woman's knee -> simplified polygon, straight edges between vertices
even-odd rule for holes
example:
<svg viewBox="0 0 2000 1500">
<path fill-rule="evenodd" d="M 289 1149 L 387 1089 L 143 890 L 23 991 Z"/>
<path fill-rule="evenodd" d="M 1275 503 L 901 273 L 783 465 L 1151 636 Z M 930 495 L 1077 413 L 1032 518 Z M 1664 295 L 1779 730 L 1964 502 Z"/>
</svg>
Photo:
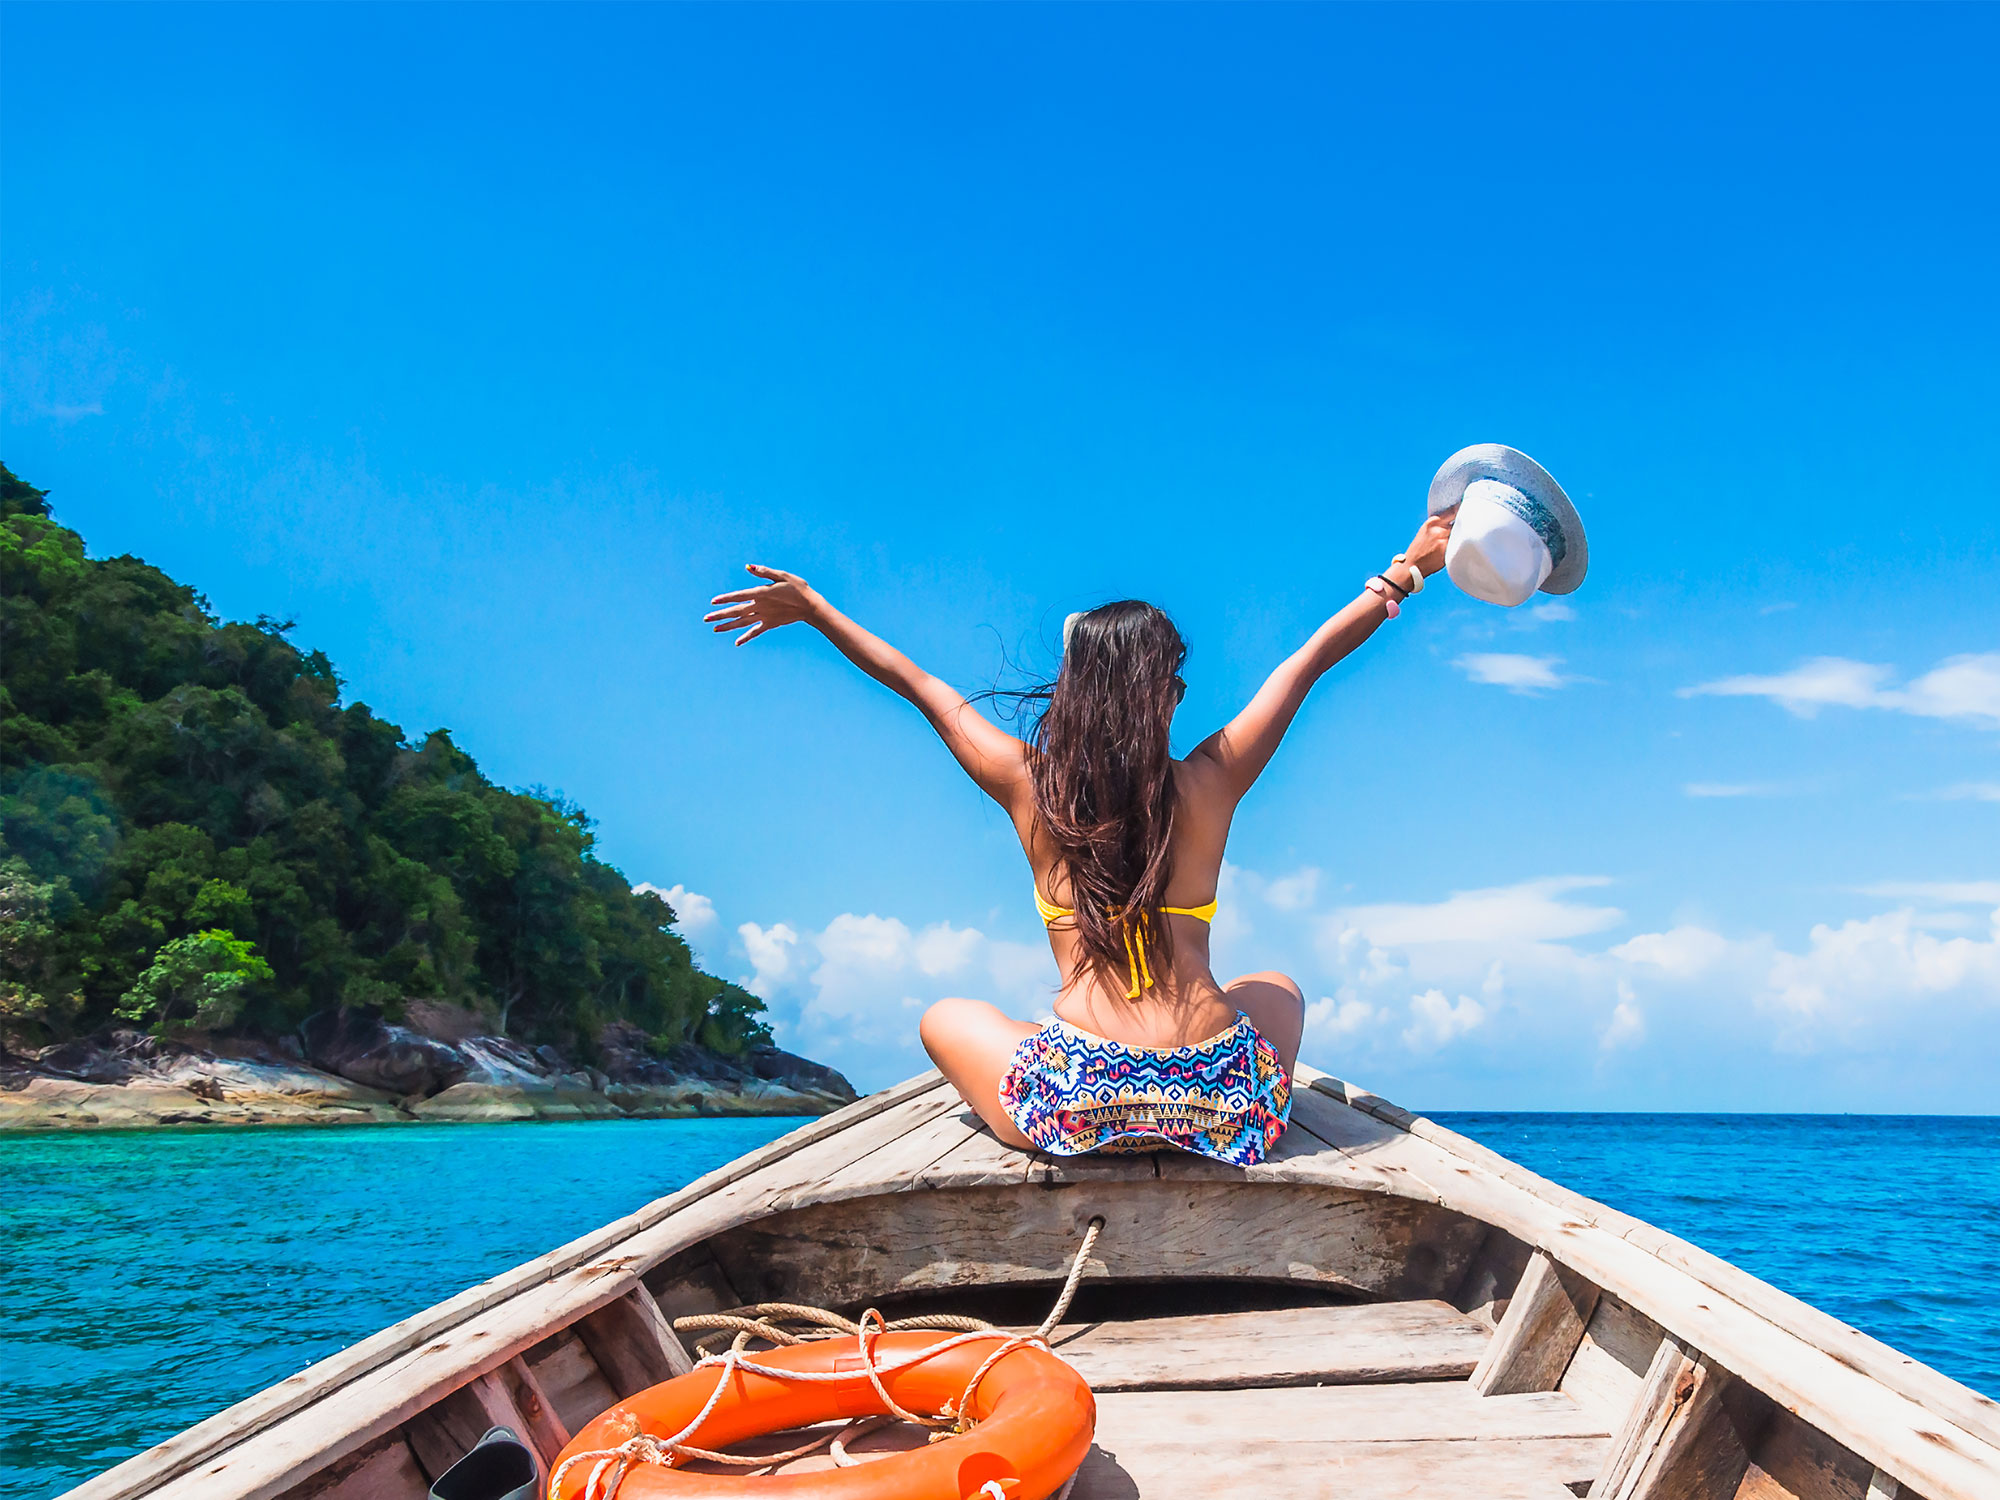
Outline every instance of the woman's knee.
<svg viewBox="0 0 2000 1500">
<path fill-rule="evenodd" d="M 1258 971 L 1236 977 L 1226 988 L 1231 990 L 1243 985 L 1253 984 L 1273 986 L 1288 993 L 1293 1003 L 1303 1012 L 1304 1000 L 1302 988 L 1288 975 L 1278 971 Z"/>
<path fill-rule="evenodd" d="M 941 1047 L 948 1048 L 975 1038 L 995 1022 L 1005 1020 L 1005 1014 L 988 1002 L 969 998 L 952 997 L 936 1001 L 926 1009 L 919 1021 L 920 1039 L 935 1061 Z"/>
</svg>

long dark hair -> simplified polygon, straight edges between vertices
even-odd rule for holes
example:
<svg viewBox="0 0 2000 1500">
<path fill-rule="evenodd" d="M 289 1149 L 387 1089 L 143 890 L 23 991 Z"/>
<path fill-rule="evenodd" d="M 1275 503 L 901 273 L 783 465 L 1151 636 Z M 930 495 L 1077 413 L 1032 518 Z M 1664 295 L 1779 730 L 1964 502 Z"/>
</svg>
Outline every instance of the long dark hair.
<svg viewBox="0 0 2000 1500">
<path fill-rule="evenodd" d="M 1166 613 L 1142 601 L 1122 599 L 1072 618 L 1060 667 L 1032 736 L 1031 772 L 1039 819 L 1054 844 L 1082 947 L 1073 979 L 1089 968 L 1109 978 L 1126 972 L 1133 942 L 1142 940 L 1164 970 L 1172 964 L 1172 937 L 1160 913 L 1171 876 L 1175 797 L 1169 736 L 1172 715 L 1184 688 L 1179 675 L 1188 653 L 1182 637 Z"/>
</svg>

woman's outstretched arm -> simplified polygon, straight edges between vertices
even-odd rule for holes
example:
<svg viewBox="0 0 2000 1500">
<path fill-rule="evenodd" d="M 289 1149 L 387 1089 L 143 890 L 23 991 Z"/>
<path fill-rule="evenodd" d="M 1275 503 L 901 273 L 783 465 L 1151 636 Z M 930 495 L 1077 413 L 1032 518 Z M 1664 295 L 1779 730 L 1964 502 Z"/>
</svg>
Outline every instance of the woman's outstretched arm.
<svg viewBox="0 0 2000 1500">
<path fill-rule="evenodd" d="M 1366 589 L 1319 628 L 1310 639 L 1270 675 L 1248 705 L 1227 725 L 1196 747 L 1188 759 L 1205 758 L 1219 770 L 1224 786 L 1234 798 L 1241 799 L 1265 769 L 1309 691 L 1323 674 L 1367 640 L 1388 616 L 1385 598 Z M 1427 519 L 1404 554 L 1407 562 L 1391 564 L 1384 575 L 1397 586 L 1406 588 L 1414 581 L 1409 574 L 1418 568 L 1426 577 L 1441 569 L 1453 518 L 1448 514 Z"/>
<path fill-rule="evenodd" d="M 1028 782 L 1025 745 L 987 720 L 955 688 L 917 666 L 906 655 L 838 611 L 800 577 L 772 568 L 751 563 L 746 570 L 766 583 L 717 595 L 705 619 L 717 633 L 740 631 L 734 642 L 740 647 L 769 630 L 794 622 L 806 622 L 821 632 L 856 666 L 914 704 L 922 712 L 971 779 L 1011 813 Z"/>
</svg>

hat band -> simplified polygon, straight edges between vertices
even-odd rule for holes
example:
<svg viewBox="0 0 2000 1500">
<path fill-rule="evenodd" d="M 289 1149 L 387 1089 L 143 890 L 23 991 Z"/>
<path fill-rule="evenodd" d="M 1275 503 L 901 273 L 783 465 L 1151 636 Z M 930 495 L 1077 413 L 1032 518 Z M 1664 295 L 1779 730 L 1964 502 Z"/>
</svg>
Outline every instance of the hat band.
<svg viewBox="0 0 2000 1500">
<path fill-rule="evenodd" d="M 1537 498 L 1503 481 L 1496 481 L 1493 488 L 1486 492 L 1489 497 L 1516 515 L 1533 529 L 1548 549 L 1551 559 L 1551 571 L 1562 564 L 1567 550 L 1567 542 L 1562 528 L 1553 512 Z"/>
</svg>

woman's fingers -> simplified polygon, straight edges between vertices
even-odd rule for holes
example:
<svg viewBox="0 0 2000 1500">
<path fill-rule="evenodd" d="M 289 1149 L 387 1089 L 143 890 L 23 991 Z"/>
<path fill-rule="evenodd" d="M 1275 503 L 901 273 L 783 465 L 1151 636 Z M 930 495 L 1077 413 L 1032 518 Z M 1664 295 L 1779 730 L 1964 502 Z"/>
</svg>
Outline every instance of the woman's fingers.
<svg viewBox="0 0 2000 1500">
<path fill-rule="evenodd" d="M 769 592 L 769 585 L 725 592 L 711 598 L 712 605 L 752 600 L 763 596 Z"/>
<path fill-rule="evenodd" d="M 734 644 L 739 647 L 744 645 L 753 640 L 766 631 L 769 627 L 767 622 L 759 620 L 737 637 Z"/>
</svg>

